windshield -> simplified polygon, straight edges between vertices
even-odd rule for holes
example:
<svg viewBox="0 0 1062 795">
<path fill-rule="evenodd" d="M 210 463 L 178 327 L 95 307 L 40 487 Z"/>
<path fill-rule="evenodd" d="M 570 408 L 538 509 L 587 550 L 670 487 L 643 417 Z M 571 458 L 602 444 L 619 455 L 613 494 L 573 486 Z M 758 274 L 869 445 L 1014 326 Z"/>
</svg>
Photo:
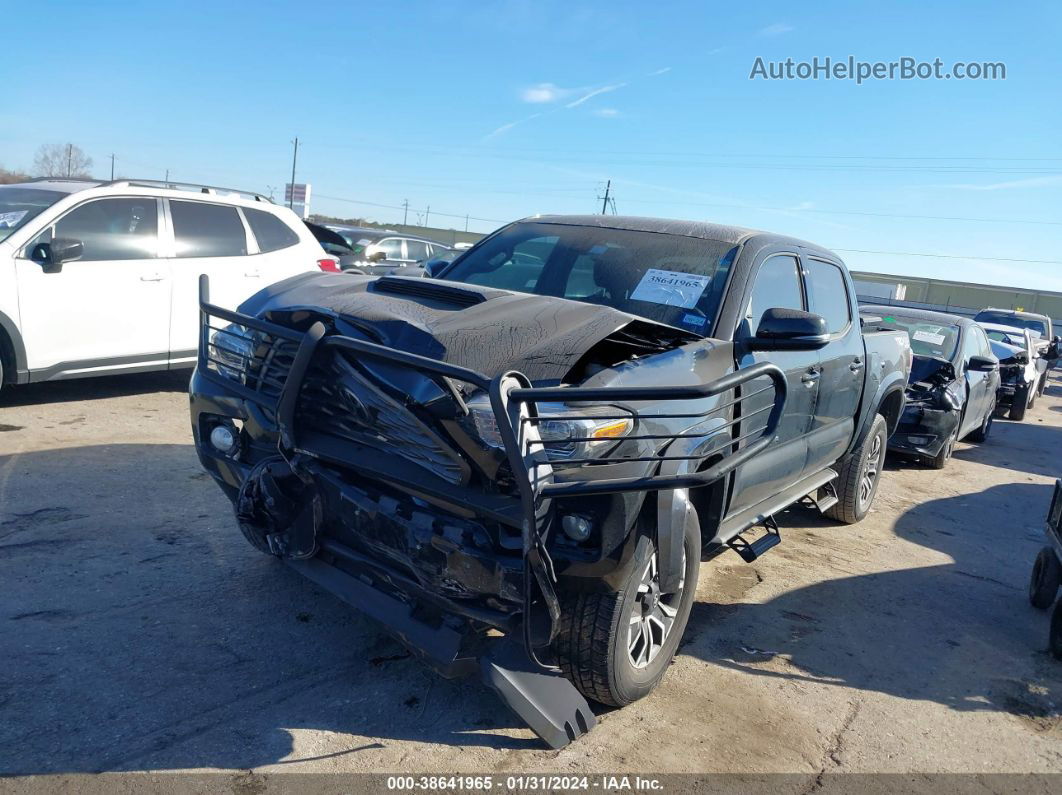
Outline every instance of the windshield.
<svg viewBox="0 0 1062 795">
<path fill-rule="evenodd" d="M 1023 349 L 1025 348 L 1025 336 L 1016 332 L 1008 333 L 1000 330 L 990 329 L 986 329 L 986 333 L 990 340 L 1004 343 L 1008 345 Z"/>
<path fill-rule="evenodd" d="M 931 357 L 952 361 L 957 350 L 960 331 L 959 325 L 945 324 L 923 319 L 900 316 L 891 314 L 883 317 L 881 325 L 887 328 L 906 331 L 910 339 L 912 351 L 915 356 Z"/>
<path fill-rule="evenodd" d="M 4 240 L 13 232 L 25 224 L 44 210 L 68 194 L 62 192 L 10 186 L 0 186 L 0 241 Z"/>
<path fill-rule="evenodd" d="M 612 308 L 704 335 L 710 334 L 728 271 L 737 250 L 732 243 L 641 231 L 545 223 L 516 223 L 471 249 L 440 275 L 443 279 L 488 287 L 563 298 Z"/>
<path fill-rule="evenodd" d="M 1043 320 L 1032 318 L 1026 318 L 1002 312 L 979 312 L 975 318 L 979 322 L 994 323 L 1019 328 L 1025 328 L 1034 331 L 1042 337 L 1047 337 L 1047 325 Z"/>
</svg>

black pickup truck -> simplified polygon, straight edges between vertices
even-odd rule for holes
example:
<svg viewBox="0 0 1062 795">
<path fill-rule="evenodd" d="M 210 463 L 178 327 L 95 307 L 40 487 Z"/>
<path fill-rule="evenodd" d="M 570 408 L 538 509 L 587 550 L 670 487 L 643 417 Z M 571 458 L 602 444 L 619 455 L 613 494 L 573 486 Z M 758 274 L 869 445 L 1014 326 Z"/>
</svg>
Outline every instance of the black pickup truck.
<svg viewBox="0 0 1062 795">
<path fill-rule="evenodd" d="M 447 677 L 476 672 L 545 740 L 558 748 L 595 724 L 586 700 L 622 706 L 646 695 L 659 683 L 678 646 L 695 594 L 700 562 L 731 548 L 749 563 L 781 539 L 772 515 L 803 499 L 843 523 L 864 517 L 876 493 L 888 438 L 903 412 L 911 356 L 903 331 L 862 333 L 851 276 L 836 255 L 815 245 L 777 235 L 705 223 L 599 216 L 529 218 L 503 227 L 452 262 L 434 279 L 307 274 L 271 285 L 233 312 L 212 305 L 203 280 L 199 362 L 190 386 L 192 427 L 199 458 L 234 503 L 239 527 L 254 547 L 280 558 L 374 618 Z"/>
</svg>

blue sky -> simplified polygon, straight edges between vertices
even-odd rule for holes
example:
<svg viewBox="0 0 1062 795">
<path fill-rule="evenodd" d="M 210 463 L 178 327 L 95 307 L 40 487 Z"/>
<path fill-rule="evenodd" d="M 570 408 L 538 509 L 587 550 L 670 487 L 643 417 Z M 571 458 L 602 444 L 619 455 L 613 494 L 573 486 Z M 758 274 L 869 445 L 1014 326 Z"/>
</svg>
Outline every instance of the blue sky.
<svg viewBox="0 0 1062 795">
<path fill-rule="evenodd" d="M 796 235 L 839 250 L 852 268 L 1062 290 L 1062 47 L 1062 6 L 1054 2 L 998 3 L 758 4 L 535 1 L 501 2 L 273 3 L 40 2 L 9 5 L 0 60 L 5 89 L 0 111 L 0 166 L 28 169 L 39 144 L 73 141 L 94 158 L 96 175 L 108 175 L 113 151 L 121 175 L 200 181 L 281 193 L 291 167 L 291 138 L 302 139 L 297 180 L 313 183 L 315 211 L 397 222 L 407 198 L 413 222 L 430 206 L 429 223 L 480 230 L 535 212 L 598 212 L 604 181 L 611 178 L 619 213 L 715 220 Z M 750 81 L 753 61 L 851 56 L 859 60 L 1003 61 L 1008 79 L 1000 81 Z M 959 259 L 918 257 L 913 253 L 959 255 Z"/>
</svg>

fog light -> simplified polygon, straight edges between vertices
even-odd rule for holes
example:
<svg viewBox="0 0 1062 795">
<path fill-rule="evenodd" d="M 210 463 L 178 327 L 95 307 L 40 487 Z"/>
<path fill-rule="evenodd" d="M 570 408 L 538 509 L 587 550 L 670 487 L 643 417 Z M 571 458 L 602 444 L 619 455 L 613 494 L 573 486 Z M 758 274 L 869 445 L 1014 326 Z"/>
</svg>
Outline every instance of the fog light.
<svg viewBox="0 0 1062 795">
<path fill-rule="evenodd" d="M 237 442 L 236 436 L 233 429 L 225 425 L 218 425 L 211 430 L 210 439 L 211 444 L 220 452 L 226 454 L 230 453 L 235 449 Z"/>
<path fill-rule="evenodd" d="M 913 445 L 918 446 L 924 446 L 930 443 L 930 442 L 933 437 L 921 436 L 908 436 L 908 442 Z"/>
<path fill-rule="evenodd" d="M 588 519 L 582 516 L 570 514 L 562 517 L 562 528 L 567 536 L 576 541 L 581 542 L 589 538 L 592 527 L 592 522 Z"/>
</svg>

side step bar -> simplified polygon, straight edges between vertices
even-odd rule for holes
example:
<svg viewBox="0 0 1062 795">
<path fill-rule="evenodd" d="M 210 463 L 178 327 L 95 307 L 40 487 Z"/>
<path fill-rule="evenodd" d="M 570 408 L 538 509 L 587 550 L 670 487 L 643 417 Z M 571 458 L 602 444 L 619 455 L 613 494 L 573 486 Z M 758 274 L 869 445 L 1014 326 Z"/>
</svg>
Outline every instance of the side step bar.
<svg viewBox="0 0 1062 795">
<path fill-rule="evenodd" d="M 769 516 L 764 520 L 763 525 L 767 531 L 765 535 L 751 542 L 743 538 L 740 534 L 731 539 L 727 544 L 747 563 L 751 563 L 775 546 L 781 541 L 779 528 L 773 516 Z"/>
</svg>

